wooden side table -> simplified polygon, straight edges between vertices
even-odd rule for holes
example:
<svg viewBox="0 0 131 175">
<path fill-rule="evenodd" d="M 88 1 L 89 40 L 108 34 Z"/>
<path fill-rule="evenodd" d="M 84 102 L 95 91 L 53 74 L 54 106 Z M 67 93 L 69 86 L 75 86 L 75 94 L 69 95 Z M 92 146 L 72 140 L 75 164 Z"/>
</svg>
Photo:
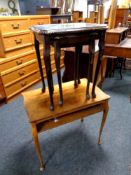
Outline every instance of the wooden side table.
<svg viewBox="0 0 131 175">
<path fill-rule="evenodd" d="M 64 92 L 63 96 L 64 100 L 64 104 L 63 106 L 59 106 L 57 105 L 57 101 L 59 97 L 59 89 L 58 85 L 54 85 L 54 101 L 55 109 L 54 111 L 50 111 L 48 107 L 50 103 L 49 94 L 49 92 L 42 93 L 40 89 L 29 91 L 23 93 L 25 110 L 27 111 L 28 118 L 32 128 L 32 134 L 34 141 L 36 152 L 38 156 L 38 158 L 40 162 L 40 170 L 44 170 L 44 163 L 42 157 L 38 136 L 39 133 L 47 130 L 73 121 L 78 119 L 82 119 L 83 121 L 83 118 L 88 116 L 102 111 L 103 112 L 103 116 L 100 128 L 98 140 L 98 144 L 102 143 L 101 142 L 101 136 L 105 122 L 107 117 L 108 109 L 108 101 L 110 97 L 99 89 L 100 88 L 96 87 L 96 98 L 87 100 L 83 94 L 84 94 L 86 89 L 87 81 L 86 79 L 81 79 L 81 83 L 78 88 L 74 89 L 74 82 L 72 81 L 65 83 L 63 83 L 63 88 Z M 92 84 L 91 84 L 89 89 L 91 94 L 91 92 Z"/>
<path fill-rule="evenodd" d="M 40 64 L 39 49 L 39 43 L 43 43 L 44 47 L 44 59 L 47 77 L 48 86 L 49 88 L 50 102 L 49 107 L 50 105 L 50 110 L 54 111 L 53 89 L 54 89 L 53 84 L 50 55 L 50 47 L 53 46 L 55 51 L 55 61 L 57 73 L 60 97 L 59 98 L 59 105 L 63 106 L 63 95 L 62 84 L 60 66 L 60 52 L 61 48 L 70 47 L 75 47 L 75 52 L 74 73 L 74 85 L 76 89 L 80 83 L 79 70 L 79 61 L 82 51 L 82 46 L 85 45 L 89 45 L 89 59 L 88 70 L 87 79 L 88 79 L 87 83 L 86 94 L 86 98 L 95 98 L 96 96 L 95 91 L 95 87 L 97 80 L 104 50 L 105 33 L 107 29 L 107 25 L 103 24 L 99 24 L 79 23 L 68 23 L 64 24 L 58 24 L 40 25 L 36 25 L 29 28 L 34 32 L 35 40 L 35 46 L 37 54 L 38 61 Z M 91 96 L 89 94 L 89 88 L 91 80 L 90 78 L 92 74 L 92 62 L 94 58 L 95 44 L 95 40 L 99 40 L 98 45 L 99 51 L 97 64 L 96 65 L 96 69 L 94 77 Z M 41 76 L 43 84 L 43 92 L 45 92 L 45 84 L 43 79 L 43 75 L 42 71 L 41 72 Z M 39 63 L 40 71 L 42 67 Z"/>
</svg>

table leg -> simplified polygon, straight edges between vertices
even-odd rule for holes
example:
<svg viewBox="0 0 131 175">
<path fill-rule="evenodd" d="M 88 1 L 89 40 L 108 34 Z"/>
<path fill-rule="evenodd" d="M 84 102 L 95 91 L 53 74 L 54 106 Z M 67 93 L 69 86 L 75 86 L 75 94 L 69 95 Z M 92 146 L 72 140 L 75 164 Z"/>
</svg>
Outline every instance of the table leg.
<svg viewBox="0 0 131 175">
<path fill-rule="evenodd" d="M 95 50 L 95 41 L 93 37 L 94 36 L 90 36 L 89 47 L 89 57 L 88 72 L 87 79 L 88 79 L 87 83 L 86 94 L 86 98 L 89 99 L 90 99 L 89 88 L 91 80 L 92 81 L 93 67 L 94 54 Z"/>
<path fill-rule="evenodd" d="M 104 104 L 103 102 L 103 117 L 101 123 L 99 134 L 98 140 L 98 144 L 99 144 L 103 143 L 101 141 L 101 137 L 104 126 L 107 118 L 107 114 L 109 109 L 108 102 L 108 100 L 106 100 Z"/>
<path fill-rule="evenodd" d="M 34 141 L 35 148 L 38 158 L 40 162 L 40 171 L 43 171 L 45 169 L 45 165 L 43 161 L 41 151 L 39 142 L 38 137 L 38 133 L 37 128 L 35 124 L 32 124 L 32 134 Z"/>
<path fill-rule="evenodd" d="M 57 44 L 57 40 L 54 45 L 55 53 L 55 61 L 57 73 L 59 88 L 59 95 L 60 93 L 59 105 L 63 105 L 63 101 L 62 86 L 61 74 L 60 67 L 60 47 L 58 43 Z"/>
<path fill-rule="evenodd" d="M 34 41 L 36 53 L 39 67 L 41 77 L 43 88 L 42 87 L 42 92 L 45 92 L 45 84 L 43 72 L 41 61 L 40 54 L 39 46 L 39 42 L 36 38 L 34 34 L 35 41 Z"/>
<path fill-rule="evenodd" d="M 102 59 L 102 58 L 104 51 L 105 37 L 105 31 L 103 31 L 99 33 L 99 45 L 98 43 L 99 47 L 99 51 L 97 64 L 95 73 L 93 85 L 92 90 L 92 97 L 95 98 L 96 96 L 95 92 L 95 88 L 98 76 L 99 72 Z"/>
<path fill-rule="evenodd" d="M 74 85 L 76 89 L 78 86 L 78 84 L 80 84 L 79 68 L 80 54 L 81 56 L 82 50 L 82 45 L 77 45 L 75 48 L 75 54 L 74 58 L 75 56 L 74 61 L 75 59 L 74 64 L 75 62 L 74 67 Z"/>
<path fill-rule="evenodd" d="M 48 36 L 44 35 L 44 57 L 43 55 L 44 59 L 46 72 L 48 85 L 50 98 L 50 110 L 54 110 L 53 94 L 54 87 L 53 86 L 53 84 L 52 71 L 51 67 L 50 52 L 50 41 Z"/>
</svg>

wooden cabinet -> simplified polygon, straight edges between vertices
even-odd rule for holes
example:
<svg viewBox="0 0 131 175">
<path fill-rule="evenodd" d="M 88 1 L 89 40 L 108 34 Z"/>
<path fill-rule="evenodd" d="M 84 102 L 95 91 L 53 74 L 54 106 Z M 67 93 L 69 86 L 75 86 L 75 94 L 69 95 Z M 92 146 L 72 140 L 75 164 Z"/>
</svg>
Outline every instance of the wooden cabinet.
<svg viewBox="0 0 131 175">
<path fill-rule="evenodd" d="M 116 11 L 116 17 L 115 22 L 115 26 L 116 28 L 119 24 L 120 22 L 122 26 L 126 26 L 127 24 L 129 12 L 129 8 L 118 8 Z"/>
<path fill-rule="evenodd" d="M 36 15 L 32 16 L 20 16 L 0 17 L 0 98 L 6 98 L 6 101 L 7 100 L 13 97 L 32 85 L 40 80 L 40 76 L 34 45 L 34 37 L 32 32 L 29 28 L 31 25 L 48 24 L 50 23 L 50 16 L 48 15 Z M 52 63 L 53 71 L 55 71 L 54 64 L 54 55 L 53 48 L 51 52 L 52 58 Z M 45 69 L 44 65 L 43 64 L 43 69 Z M 42 47 L 41 50 L 43 50 Z"/>
</svg>

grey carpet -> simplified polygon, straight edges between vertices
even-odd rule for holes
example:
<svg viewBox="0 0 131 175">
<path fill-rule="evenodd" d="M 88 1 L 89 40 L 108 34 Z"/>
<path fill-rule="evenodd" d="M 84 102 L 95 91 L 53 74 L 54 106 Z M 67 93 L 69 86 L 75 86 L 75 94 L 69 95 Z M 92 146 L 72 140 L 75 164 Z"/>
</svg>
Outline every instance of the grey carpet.
<svg viewBox="0 0 131 175">
<path fill-rule="evenodd" d="M 7 104 L 0 107 L 0 175 L 42 175 L 40 174 L 49 175 L 130 175 L 131 155 L 131 104 L 129 100 L 129 97 L 131 93 L 131 71 L 124 71 L 123 76 L 123 80 L 119 80 L 119 74 L 115 73 L 115 77 L 106 79 L 103 85 L 103 90 L 112 97 L 109 102 L 109 108 L 108 118 L 103 133 L 102 139 L 103 141 L 101 146 L 97 145 L 98 134 L 102 113 L 97 114 L 87 118 L 86 118 L 82 124 L 79 120 L 47 131 L 39 135 L 43 158 L 46 163 L 46 168 L 43 174 L 39 170 L 39 163 L 36 155 L 32 138 L 30 125 L 29 125 L 26 113 L 23 106 L 23 100 L 21 96 Z M 39 83 L 35 88 L 42 86 Z"/>
</svg>

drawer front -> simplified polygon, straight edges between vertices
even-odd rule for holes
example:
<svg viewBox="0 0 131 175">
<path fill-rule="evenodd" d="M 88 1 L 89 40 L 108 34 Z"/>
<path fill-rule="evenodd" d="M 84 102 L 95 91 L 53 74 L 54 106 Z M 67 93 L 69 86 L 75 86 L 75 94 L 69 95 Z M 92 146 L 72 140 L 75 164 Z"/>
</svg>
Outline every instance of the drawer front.
<svg viewBox="0 0 131 175">
<path fill-rule="evenodd" d="M 5 53 L 5 57 L 10 57 L 18 55 L 24 53 L 28 52 L 35 49 L 34 48 L 33 46 L 29 44 L 29 46 L 24 47 L 10 51 Z"/>
<path fill-rule="evenodd" d="M 22 78 L 27 76 L 33 72 L 37 70 L 38 70 L 38 68 L 36 62 L 33 63 L 28 65 L 27 65 L 22 68 L 17 70 L 4 75 L 2 77 L 3 82 L 5 86 L 6 86 L 11 83 L 15 81 L 17 81 L 17 79 L 22 79 Z"/>
<path fill-rule="evenodd" d="M 30 21 L 31 25 L 36 25 L 49 24 L 50 23 L 50 19 L 48 18 L 42 18 L 44 19 L 40 18 L 36 18 L 38 19 L 31 19 Z"/>
<path fill-rule="evenodd" d="M 10 20 L 0 21 L 0 25 L 2 33 L 4 34 L 12 32 L 15 32 L 23 30 L 27 30 L 29 25 L 29 24 L 28 20 L 24 19 L 19 19 L 21 20 L 17 19 L 19 20 Z"/>
<path fill-rule="evenodd" d="M 15 36 L 8 37 L 4 37 L 3 39 L 5 51 L 11 50 L 15 48 L 19 48 L 27 44 L 31 44 L 32 42 L 31 36 L 30 33 L 26 33 L 28 34 L 23 34 Z"/>
<path fill-rule="evenodd" d="M 4 63 L 0 65 L 0 72 L 4 71 L 8 69 L 10 69 L 14 67 L 17 67 L 24 64 L 25 63 L 34 59 L 36 59 L 36 55 L 33 53 L 27 55 L 14 59 L 13 59 L 7 62 L 4 62 Z"/>
<path fill-rule="evenodd" d="M 5 88 L 5 92 L 8 100 L 8 98 L 10 98 L 15 95 L 19 93 L 25 89 L 29 87 L 40 80 L 38 72 L 36 72 L 31 75 L 25 78 L 20 81 L 18 81 L 18 82 L 11 85 Z"/>
</svg>

